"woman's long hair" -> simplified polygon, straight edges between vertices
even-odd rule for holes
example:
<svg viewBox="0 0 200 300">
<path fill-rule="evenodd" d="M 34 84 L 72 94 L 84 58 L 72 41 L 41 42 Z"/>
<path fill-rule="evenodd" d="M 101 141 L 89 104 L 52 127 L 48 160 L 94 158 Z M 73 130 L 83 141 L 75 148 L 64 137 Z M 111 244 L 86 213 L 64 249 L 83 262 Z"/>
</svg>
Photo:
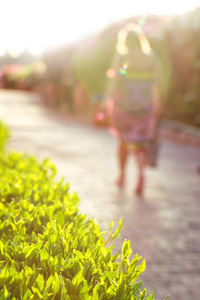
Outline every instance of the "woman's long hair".
<svg viewBox="0 0 200 300">
<path fill-rule="evenodd" d="M 128 48 L 126 44 L 126 41 L 128 33 L 132 31 L 136 33 L 138 37 L 142 51 L 146 54 L 150 54 L 151 50 L 151 48 L 148 40 L 144 32 L 140 26 L 134 23 L 129 23 L 126 25 L 119 31 L 117 41 L 116 47 L 116 51 L 120 54 L 124 54 L 123 55 L 128 53 Z"/>
</svg>

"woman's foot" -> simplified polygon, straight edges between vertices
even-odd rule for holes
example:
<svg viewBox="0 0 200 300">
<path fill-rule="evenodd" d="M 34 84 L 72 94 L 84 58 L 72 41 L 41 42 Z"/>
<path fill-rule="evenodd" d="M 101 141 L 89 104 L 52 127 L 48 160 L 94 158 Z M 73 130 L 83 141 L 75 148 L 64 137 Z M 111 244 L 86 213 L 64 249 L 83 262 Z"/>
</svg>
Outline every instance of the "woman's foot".
<svg viewBox="0 0 200 300">
<path fill-rule="evenodd" d="M 124 186 L 124 179 L 122 178 L 118 178 L 120 179 L 116 180 L 115 184 L 116 182 L 116 184 L 119 188 L 123 188 Z"/>
</svg>

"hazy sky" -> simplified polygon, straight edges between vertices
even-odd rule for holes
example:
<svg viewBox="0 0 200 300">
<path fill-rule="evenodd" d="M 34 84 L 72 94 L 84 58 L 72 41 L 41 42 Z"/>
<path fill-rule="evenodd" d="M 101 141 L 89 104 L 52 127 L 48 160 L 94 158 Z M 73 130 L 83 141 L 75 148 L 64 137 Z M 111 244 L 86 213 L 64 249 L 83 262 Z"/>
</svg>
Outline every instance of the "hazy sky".
<svg viewBox="0 0 200 300">
<path fill-rule="evenodd" d="M 195 9 L 198 6 L 200 6 L 200 0 L 184 0 L 180 1 L 170 0 L 166 1 L 150 0 L 125 0 L 121 1 L 113 0 L 59 0 L 0 0 L 0 32 L 1 36 L 0 53 L 7 49 L 17 53 L 27 47 L 33 52 L 37 53 L 41 52 L 44 48 L 76 40 L 105 26 L 114 21 L 124 18 L 132 16 L 136 14 L 143 14 L 152 13 L 161 15 L 166 14 L 180 14 L 186 11 Z"/>
</svg>

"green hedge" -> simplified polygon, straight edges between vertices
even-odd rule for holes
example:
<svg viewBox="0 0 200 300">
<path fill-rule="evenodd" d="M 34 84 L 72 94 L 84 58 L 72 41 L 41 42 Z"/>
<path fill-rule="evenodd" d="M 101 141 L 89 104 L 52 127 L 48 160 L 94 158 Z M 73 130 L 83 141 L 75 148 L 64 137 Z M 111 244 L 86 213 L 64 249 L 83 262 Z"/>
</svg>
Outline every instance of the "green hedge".
<svg viewBox="0 0 200 300">
<path fill-rule="evenodd" d="M 5 148 L 5 143 L 6 145 L 7 140 L 10 136 L 10 131 L 8 127 L 2 122 L 0 120 L 0 154 L 4 152 Z"/>
<path fill-rule="evenodd" d="M 15 152 L 5 153 L 1 151 L 0 160 L 0 216 L 1 220 L 0 227 L 0 299 L 24 300 L 53 299 L 73 300 L 128 299 L 154 299 L 153 293 L 146 298 L 147 290 L 142 288 L 142 282 L 137 279 L 145 267 L 145 263 L 137 254 L 130 260 L 131 251 L 130 241 L 124 241 L 121 254 L 112 255 L 113 244 L 107 245 L 111 241 L 118 236 L 122 226 L 121 219 L 117 229 L 113 232 L 113 221 L 110 225 L 110 231 L 107 241 L 104 237 L 105 233 L 101 231 L 98 224 L 93 219 L 89 219 L 79 212 L 78 204 L 79 200 L 76 194 L 69 194 L 69 185 L 62 180 L 55 182 L 56 168 L 47 158 L 41 164 L 34 157 Z M 6 126 L 0 123 L 0 135 L 7 138 L 9 130 L 6 130 Z"/>
</svg>

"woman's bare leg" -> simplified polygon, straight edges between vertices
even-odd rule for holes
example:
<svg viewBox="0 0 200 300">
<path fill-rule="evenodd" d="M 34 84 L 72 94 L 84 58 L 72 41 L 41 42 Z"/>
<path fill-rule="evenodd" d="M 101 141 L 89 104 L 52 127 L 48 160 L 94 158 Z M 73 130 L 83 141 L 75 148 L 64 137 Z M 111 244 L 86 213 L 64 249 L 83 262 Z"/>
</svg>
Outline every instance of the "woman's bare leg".
<svg viewBox="0 0 200 300">
<path fill-rule="evenodd" d="M 143 150 L 138 150 L 133 152 L 136 158 L 136 161 L 138 169 L 138 181 L 136 186 L 135 193 L 139 195 L 143 193 L 144 185 L 144 180 L 146 161 L 146 152 Z"/>
<path fill-rule="evenodd" d="M 120 173 L 119 177 L 117 181 L 117 185 L 120 187 L 123 187 L 124 183 L 125 169 L 126 164 L 128 156 L 128 151 L 129 153 L 127 146 L 125 142 L 121 141 L 120 142 L 118 150 L 118 157 Z"/>
</svg>

